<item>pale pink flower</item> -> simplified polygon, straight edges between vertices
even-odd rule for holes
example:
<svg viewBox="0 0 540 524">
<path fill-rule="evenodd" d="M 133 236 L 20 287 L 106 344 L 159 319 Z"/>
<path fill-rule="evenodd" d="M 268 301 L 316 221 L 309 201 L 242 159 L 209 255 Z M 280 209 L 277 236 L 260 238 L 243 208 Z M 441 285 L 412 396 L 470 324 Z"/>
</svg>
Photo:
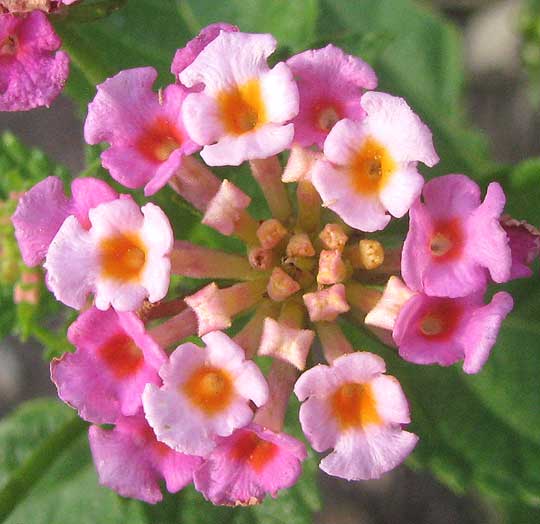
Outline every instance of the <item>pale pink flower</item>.
<svg viewBox="0 0 540 524">
<path fill-rule="evenodd" d="M 216 446 L 215 437 L 231 435 L 236 429 L 246 426 L 254 416 L 249 401 L 260 407 L 267 401 L 268 387 L 263 375 L 253 362 L 245 360 L 244 351 L 225 334 L 217 331 L 201 337 L 206 346 L 202 348 L 190 343 L 182 344 L 171 355 L 169 361 L 159 371 L 164 384 L 159 388 L 152 384 L 148 384 L 143 394 L 143 404 L 146 417 L 156 434 L 158 439 L 179 452 L 204 456 L 208 455 Z"/>
<path fill-rule="evenodd" d="M 86 231 L 74 216 L 69 216 L 64 222 L 50 245 L 44 266 L 47 271 L 47 284 L 60 302 L 79 310 L 85 305 L 88 294 L 93 293 L 97 309 L 106 310 L 111 305 L 119 311 L 132 311 L 141 306 L 144 299 L 154 302 L 163 299 L 168 290 L 170 275 L 170 261 L 168 256 L 173 246 L 173 237 L 170 223 L 161 209 L 150 202 L 141 209 L 129 196 L 101 204 L 89 211 L 90 228 Z"/>
<path fill-rule="evenodd" d="M 180 73 L 179 78 L 183 85 L 191 87 L 203 84 L 205 88 L 200 92 L 188 94 L 183 107 L 184 121 L 189 134 L 195 142 L 205 146 L 200 154 L 208 165 L 238 165 L 246 160 L 266 158 L 281 152 L 291 144 L 294 132 L 293 124 L 285 124 L 298 113 L 298 91 L 289 68 L 282 62 L 270 69 L 265 61 L 276 48 L 276 41 L 271 35 L 221 31 L 219 35 L 201 50 L 193 62 Z"/>
<path fill-rule="evenodd" d="M 312 180 L 325 205 L 335 212 L 349 225 L 362 231 L 370 232 L 383 229 L 391 219 L 390 215 L 400 218 L 406 213 L 421 191 L 424 181 L 417 169 L 417 163 L 422 162 L 431 167 L 437 163 L 439 159 L 433 146 L 431 133 L 428 128 L 411 109 L 403 99 L 379 92 L 369 92 L 362 95 L 361 104 L 366 116 L 360 121 L 345 119 L 337 123 L 330 132 L 324 144 L 324 159 L 317 162 L 312 173 Z"/>
<path fill-rule="evenodd" d="M 402 429 L 402 425 L 410 423 L 408 404 L 399 382 L 393 377 L 385 375 L 385 363 L 380 357 L 365 351 L 343 355 L 334 360 L 332 366 L 318 365 L 303 373 L 295 385 L 295 393 L 303 403 L 300 409 L 300 420 L 303 431 L 315 450 L 321 452 L 332 449 L 331 453 L 321 461 L 320 466 L 325 473 L 351 480 L 362 480 L 378 478 L 384 473 L 398 466 L 412 451 L 418 440 L 417 436 Z"/>
</svg>

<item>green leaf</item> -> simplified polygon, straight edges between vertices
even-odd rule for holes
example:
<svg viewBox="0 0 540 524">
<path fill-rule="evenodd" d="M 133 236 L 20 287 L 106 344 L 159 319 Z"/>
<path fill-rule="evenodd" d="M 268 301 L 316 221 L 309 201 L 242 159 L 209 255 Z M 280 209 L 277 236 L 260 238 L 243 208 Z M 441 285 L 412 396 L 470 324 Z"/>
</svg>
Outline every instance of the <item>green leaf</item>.
<svg viewBox="0 0 540 524">
<path fill-rule="evenodd" d="M 40 400 L 25 404 L 0 423 L 0 521 L 4 520 L 26 495 L 43 477 L 54 462 L 74 440 L 84 431 L 86 424 L 75 416 L 71 410 L 55 402 L 48 400 Z"/>
<path fill-rule="evenodd" d="M 327 41 L 337 42 L 353 54 L 362 54 L 365 46 L 365 36 L 371 33 L 385 35 L 388 43 L 372 63 L 379 78 L 379 90 L 405 97 L 413 109 L 419 113 L 434 133 L 436 148 L 441 158 L 440 164 L 433 170 L 425 171 L 428 176 L 461 171 L 470 176 L 478 177 L 492 169 L 493 165 L 488 157 L 485 139 L 477 132 L 471 129 L 464 116 L 465 106 L 462 96 L 464 77 L 459 36 L 457 30 L 441 18 L 408 0 L 363 0 L 352 2 L 345 0 L 321 0 L 322 12 L 319 18 L 319 33 Z"/>
<path fill-rule="evenodd" d="M 180 12 L 188 25 L 192 33 L 196 34 L 202 27 L 215 22 L 226 22 L 238 25 L 244 32 L 253 32 L 272 33 L 276 38 L 281 46 L 286 46 L 294 52 L 305 49 L 307 45 L 317 39 L 316 29 L 318 14 L 318 0 L 274 0 L 270 2 L 263 0 L 235 0 L 217 3 L 212 0 L 177 0 Z"/>
</svg>

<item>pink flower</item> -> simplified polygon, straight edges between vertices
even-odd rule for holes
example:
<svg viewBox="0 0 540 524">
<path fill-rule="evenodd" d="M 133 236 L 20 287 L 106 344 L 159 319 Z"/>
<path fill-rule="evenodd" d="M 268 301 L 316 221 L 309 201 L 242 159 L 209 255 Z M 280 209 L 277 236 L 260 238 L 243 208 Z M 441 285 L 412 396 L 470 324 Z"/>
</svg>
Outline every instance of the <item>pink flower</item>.
<svg viewBox="0 0 540 524">
<path fill-rule="evenodd" d="M 391 217 L 385 211 L 398 218 L 404 215 L 420 193 L 424 182 L 417 170 L 418 160 L 431 167 L 439 160 L 434 148 L 430 131 L 412 111 L 404 100 L 384 93 L 369 92 L 362 96 L 361 105 L 367 116 L 360 122 L 347 119 L 338 122 L 331 130 L 324 144 L 324 158 L 316 163 L 312 173 L 312 180 L 325 205 L 334 211 L 348 224 L 357 229 L 369 232 L 384 229 Z"/>
<path fill-rule="evenodd" d="M 218 36 L 221 31 L 228 32 L 239 32 L 238 27 L 230 24 L 220 22 L 209 25 L 202 29 L 196 37 L 187 43 L 185 47 L 177 50 L 174 57 L 171 67 L 171 71 L 176 77 L 187 67 L 191 64 L 204 48 Z"/>
<path fill-rule="evenodd" d="M 248 505 L 260 503 L 268 493 L 275 497 L 278 491 L 293 486 L 301 473 L 301 463 L 307 456 L 304 444 L 285 433 L 276 433 L 255 424 L 236 430 L 231 436 L 218 438 L 216 447 L 206 459 L 203 464 L 194 474 L 194 483 L 197 490 L 203 493 L 206 499 L 217 505 Z"/>
<path fill-rule="evenodd" d="M 293 124 L 285 124 L 298 113 L 298 91 L 289 68 L 283 63 L 279 63 L 272 70 L 267 67 L 266 59 L 275 50 L 276 42 L 272 35 L 221 31 L 179 75 L 180 81 L 189 88 L 204 83 L 204 91 L 187 95 L 183 110 L 186 128 L 194 141 L 205 146 L 200 154 L 208 165 L 240 165 L 244 160 L 266 158 L 281 152 L 291 144 L 294 132 Z"/>
<path fill-rule="evenodd" d="M 69 216 L 64 222 L 50 245 L 44 266 L 47 271 L 47 282 L 57 299 L 70 307 L 81 309 L 85 304 L 88 293 L 94 292 L 97 309 L 106 310 L 111 305 L 119 311 L 132 311 L 140 307 L 146 296 L 151 303 L 163 299 L 168 290 L 170 275 L 170 261 L 168 257 L 173 245 L 173 235 L 168 219 L 160 208 L 150 203 L 140 208 L 129 196 L 109 202 L 103 203 L 89 211 L 90 228 L 86 231 L 74 216 Z"/>
<path fill-rule="evenodd" d="M 296 55 L 287 60 L 287 64 L 291 69 L 297 82 L 300 96 L 299 114 L 293 121 L 295 128 L 294 141 L 305 147 L 315 144 L 322 148 L 327 135 L 335 124 L 341 119 L 361 120 L 365 114 L 360 104 L 361 96 L 366 89 L 375 89 L 377 85 L 377 78 L 371 67 L 361 59 L 346 54 L 340 49 L 330 44 L 323 49 L 309 50 Z"/>
<path fill-rule="evenodd" d="M 55 359 L 51 364 L 51 377 L 57 388 L 59 397 L 77 410 L 83 419 L 96 423 L 115 423 L 120 415 L 134 415 L 142 406 L 141 395 L 147 383 L 161 384 L 157 371 L 167 359 L 165 353 L 147 333 L 141 320 L 133 313 L 118 313 L 111 309 L 102 311 L 92 308 L 80 315 L 68 330 L 68 339 L 78 349 L 73 353 L 66 353 L 59 359 Z"/>
<path fill-rule="evenodd" d="M 331 475 L 351 480 L 361 480 L 377 478 L 398 465 L 409 455 L 417 443 L 418 437 L 402 429 L 402 425 L 410 422 L 408 404 L 400 385 L 394 377 L 384 375 L 385 363 L 379 356 L 365 352 L 357 352 L 338 357 L 331 366 L 318 365 L 307 371 L 298 379 L 294 390 L 300 401 L 304 401 L 300 409 L 300 420 L 304 433 L 316 451 L 322 452 L 328 449 L 334 450 L 321 461 L 320 468 Z"/>
<path fill-rule="evenodd" d="M 110 171 L 112 177 L 126 187 L 137 188 L 144 186 L 146 195 L 151 195 L 163 187 L 179 168 L 185 155 L 190 155 L 198 150 L 199 146 L 192 141 L 185 130 L 181 114 L 181 110 L 187 91 L 180 85 L 170 85 L 160 94 L 151 91 L 157 76 L 156 70 L 150 66 L 122 71 L 97 86 L 97 95 L 90 104 L 84 129 L 85 139 L 89 144 L 97 144 L 104 141 L 112 146 L 101 155 L 103 166 Z"/>
<path fill-rule="evenodd" d="M 480 190 L 476 183 L 464 175 L 447 175 L 427 182 L 423 191 L 423 203 L 419 200 L 411 207 L 409 231 L 404 244 L 402 259 L 402 275 L 407 286 L 415 291 L 422 291 L 431 296 L 461 297 L 484 289 L 488 280 L 488 271 L 495 283 L 509 280 L 512 260 L 507 234 L 498 222 L 505 204 L 505 197 L 502 189 L 498 183 L 490 183 L 485 199 L 482 204 Z"/>
<path fill-rule="evenodd" d="M 48 105 L 58 96 L 66 81 L 69 70 L 69 57 L 64 51 L 57 51 L 62 43 L 43 12 L 37 10 L 23 16 L 16 16 L 9 14 L 0 14 L 0 111 L 20 111 Z"/>
<path fill-rule="evenodd" d="M 502 322 L 513 307 L 512 297 L 506 291 L 495 294 L 490 304 L 484 305 L 482 291 L 462 298 L 444 298 L 430 297 L 419 293 L 406 302 L 399 312 L 393 332 L 393 337 L 399 349 L 400 356 L 408 361 L 419 364 L 437 364 L 448 366 L 462 359 L 464 372 L 471 374 L 479 372 L 487 360 L 496 340 Z"/>
<path fill-rule="evenodd" d="M 248 424 L 253 416 L 250 401 L 259 407 L 266 402 L 268 395 L 268 386 L 261 372 L 253 362 L 244 360 L 244 351 L 225 334 L 217 331 L 201 337 L 207 347 L 201 348 L 191 343 L 181 344 L 171 355 L 169 361 L 159 370 L 164 385 L 160 388 L 148 383 L 143 395 L 143 404 L 146 417 L 156 434 L 158 439 L 179 452 L 204 456 L 208 455 L 216 445 L 214 437 L 231 435 L 235 430 Z"/>
<path fill-rule="evenodd" d="M 533 273 L 531 266 L 540 253 L 540 230 L 524 221 L 519 221 L 505 215 L 501 219 L 501 224 L 507 235 L 512 257 L 512 263 L 510 275 L 510 280 L 514 279 L 531 277 Z"/>
<path fill-rule="evenodd" d="M 57 176 L 50 176 L 38 183 L 22 196 L 12 217 L 15 233 L 24 262 L 31 267 L 40 264 L 46 255 L 50 244 L 66 218 L 71 215 L 75 216 L 83 228 L 88 229 L 90 225 L 88 214 L 89 210 L 104 202 L 110 201 L 118 198 L 118 194 L 103 181 L 92 178 L 75 179 L 72 183 L 71 188 L 72 196 L 68 199 L 64 193 L 62 181 Z"/>
<path fill-rule="evenodd" d="M 160 480 L 165 480 L 167 490 L 171 493 L 176 493 L 192 481 L 193 472 L 199 467 L 202 461 L 199 457 L 185 455 L 174 451 L 156 440 L 154 434 L 141 413 L 134 416 L 119 418 L 114 429 L 110 431 L 92 425 L 89 430 L 89 442 L 100 483 L 112 489 L 123 496 L 138 499 L 153 504 L 162 500 Z"/>
</svg>

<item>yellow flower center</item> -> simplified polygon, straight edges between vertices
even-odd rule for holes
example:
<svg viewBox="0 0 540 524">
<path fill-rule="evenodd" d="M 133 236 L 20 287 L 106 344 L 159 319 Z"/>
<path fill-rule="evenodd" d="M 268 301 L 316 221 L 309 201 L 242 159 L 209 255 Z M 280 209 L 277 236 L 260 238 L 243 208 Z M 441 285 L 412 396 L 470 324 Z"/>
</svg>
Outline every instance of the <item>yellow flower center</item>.
<svg viewBox="0 0 540 524">
<path fill-rule="evenodd" d="M 374 139 L 369 136 L 356 154 L 350 166 L 350 174 L 354 190 L 359 193 L 366 195 L 371 195 L 380 192 L 384 187 L 396 169 L 396 164 L 385 147 Z"/>
<path fill-rule="evenodd" d="M 218 104 L 220 111 L 222 121 L 227 132 L 236 135 L 240 135 L 249 132 L 266 123 L 267 118 L 266 114 L 266 110 L 262 96 L 260 82 L 257 80 L 250 80 L 244 84 L 222 92 L 218 96 Z"/>
<path fill-rule="evenodd" d="M 109 238 L 103 239 L 100 245 L 102 276 L 108 278 L 125 282 L 131 282 L 139 280 L 146 262 L 146 248 L 141 239 L 138 233 L 128 232 Z"/>
<path fill-rule="evenodd" d="M 233 398 L 234 389 L 233 384 L 233 380 L 225 370 L 209 366 L 203 366 L 195 371 L 182 387 L 183 391 L 192 403 L 207 415 L 213 415 L 226 409 L 230 404 Z"/>
<path fill-rule="evenodd" d="M 332 412 L 342 430 L 346 430 L 352 428 L 363 428 L 368 425 L 379 425 L 381 420 L 376 407 L 376 403 L 371 386 L 370 384 L 346 383 L 341 386 L 330 398 Z"/>
</svg>

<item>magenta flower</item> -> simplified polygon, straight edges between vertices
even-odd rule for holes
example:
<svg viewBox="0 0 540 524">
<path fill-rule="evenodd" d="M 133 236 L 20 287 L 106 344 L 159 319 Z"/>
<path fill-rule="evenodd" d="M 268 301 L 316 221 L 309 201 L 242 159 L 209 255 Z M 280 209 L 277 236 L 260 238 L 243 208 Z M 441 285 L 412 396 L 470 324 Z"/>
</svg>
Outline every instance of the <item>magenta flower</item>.
<svg viewBox="0 0 540 524">
<path fill-rule="evenodd" d="M 168 360 L 164 352 L 146 331 L 140 319 L 132 313 L 118 313 L 113 310 L 101 311 L 92 307 L 81 315 L 68 329 L 68 339 L 78 349 L 73 353 L 66 353 L 59 359 L 55 359 L 51 364 L 51 377 L 57 388 L 59 397 L 77 410 L 83 419 L 96 423 L 115 423 L 118 417 L 134 415 L 142 406 L 141 395 L 147 383 L 160 384 L 158 369 Z"/>
<path fill-rule="evenodd" d="M 510 277 L 512 259 L 508 236 L 500 224 L 500 219 L 505 203 L 505 197 L 499 183 L 490 183 L 483 204 L 478 185 L 464 175 L 447 175 L 427 182 L 423 191 L 423 203 L 419 200 L 411 207 L 409 231 L 403 247 L 402 272 L 404 280 L 409 288 L 434 296 L 461 297 L 484 289 L 488 280 L 488 273 L 495 282 L 506 282 Z"/>
<path fill-rule="evenodd" d="M 33 187 L 20 198 L 16 211 L 12 217 L 16 238 L 25 264 L 32 267 L 41 263 L 46 255 L 50 244 L 66 218 L 71 215 L 75 216 L 84 229 L 88 229 L 90 225 L 88 214 L 91 209 L 102 203 L 117 199 L 119 195 L 103 181 L 92 178 L 83 178 L 74 180 L 71 186 L 72 198 L 65 197 L 62 181 L 58 177 L 50 176 L 41 181 Z"/>
<path fill-rule="evenodd" d="M 203 456 L 207 455 L 216 447 L 215 436 L 230 436 L 236 429 L 246 426 L 254 416 L 249 401 L 260 407 L 267 401 L 268 387 L 263 375 L 254 363 L 245 360 L 244 351 L 226 335 L 216 331 L 201 337 L 207 347 L 201 348 L 191 343 L 182 344 L 171 354 L 170 359 L 159 371 L 164 384 L 161 388 L 149 383 L 143 394 L 143 404 L 146 417 L 160 441 L 181 452 Z"/>
<path fill-rule="evenodd" d="M 225 23 L 215 23 L 209 25 L 202 29 L 196 37 L 187 43 L 185 47 L 177 50 L 174 57 L 171 67 L 171 71 L 176 77 L 187 67 L 191 64 L 204 48 L 218 36 L 221 31 L 228 32 L 239 32 L 238 27 Z M 203 88 L 202 84 L 200 87 Z"/>
<path fill-rule="evenodd" d="M 341 356 L 335 360 L 331 366 L 318 365 L 305 372 L 297 381 L 294 390 L 302 405 L 300 409 L 300 421 L 304 432 L 314 449 L 320 452 L 334 450 L 321 461 L 320 468 L 331 475 L 351 480 L 378 478 L 401 463 L 412 451 L 418 440 L 417 436 L 402 429 L 402 425 L 410 423 L 408 403 L 398 382 L 394 377 L 384 375 L 385 365 L 381 357 L 365 352 L 358 352 Z"/>
<path fill-rule="evenodd" d="M 298 91 L 290 70 L 283 62 L 269 69 L 265 60 L 276 48 L 276 41 L 271 35 L 221 31 L 179 75 L 180 82 L 188 87 L 205 85 L 202 92 L 188 94 L 183 109 L 184 121 L 189 134 L 195 142 L 205 146 L 200 154 L 208 165 L 238 165 L 247 159 L 262 159 L 281 152 L 291 144 L 295 126 L 286 123 L 298 113 Z M 226 59 L 234 56 L 234 60 Z"/>
<path fill-rule="evenodd" d="M 503 216 L 501 220 L 501 224 L 507 235 L 511 252 L 512 260 L 512 264 L 510 274 L 510 279 L 527 278 L 533 276 L 533 271 L 530 267 L 540 254 L 540 230 L 524 221 L 519 221 L 507 216 Z"/>
<path fill-rule="evenodd" d="M 90 144 L 97 144 L 104 141 L 112 145 L 101 156 L 103 166 L 108 169 L 114 179 L 129 188 L 138 188 L 144 186 L 146 195 L 151 195 L 163 187 L 181 166 L 183 157 L 197 151 L 200 147 L 191 140 L 186 131 L 182 120 L 181 111 L 187 92 L 181 85 L 170 85 L 159 94 L 152 91 L 152 86 L 157 76 L 157 71 L 150 67 L 121 71 L 121 72 L 97 86 L 97 95 L 90 104 L 84 130 L 85 140 Z"/>
<path fill-rule="evenodd" d="M 330 44 L 322 49 L 304 51 L 287 60 L 287 64 L 292 71 L 299 88 L 300 100 L 299 113 L 293 121 L 295 128 L 294 141 L 305 148 L 315 144 L 321 148 L 329 132 L 338 121 L 347 118 L 353 120 L 361 120 L 365 114 L 360 104 L 360 98 L 365 90 L 377 88 L 377 78 L 372 68 L 360 58 L 345 54 L 342 50 Z"/>
<path fill-rule="evenodd" d="M 161 209 L 150 202 L 141 208 L 128 196 L 98 205 L 89 211 L 90 228 L 86 231 L 74 216 L 69 216 L 64 222 L 50 245 L 44 266 L 47 271 L 47 284 L 60 302 L 79 310 L 85 305 L 88 294 L 93 292 L 97 309 L 106 310 L 111 305 L 119 311 L 132 311 L 141 306 L 144 299 L 155 302 L 164 298 L 168 290 L 170 275 L 170 265 L 169 254 L 174 243 L 170 223 Z"/>
<path fill-rule="evenodd" d="M 397 318 L 393 332 L 393 337 L 399 349 L 400 356 L 408 361 L 419 364 L 436 364 L 448 366 L 463 359 L 463 370 L 470 374 L 478 373 L 488 359 L 490 352 L 496 341 L 501 324 L 513 307 L 512 297 L 506 292 L 496 293 L 490 304 L 484 305 L 483 290 L 462 298 L 446 298 L 430 297 L 420 293 L 415 295 L 403 305 Z"/>
<path fill-rule="evenodd" d="M 259 503 L 269 494 L 275 497 L 278 491 L 293 486 L 301 473 L 301 463 L 307 456 L 304 444 L 285 433 L 276 433 L 255 424 L 251 424 L 243 428 L 236 430 L 230 437 L 218 437 L 216 447 L 204 461 L 203 465 L 196 471 L 193 477 L 195 488 L 214 504 L 221 505 L 249 505 Z"/>
<path fill-rule="evenodd" d="M 16 16 L 9 14 L 0 14 L 0 111 L 22 111 L 41 106 L 49 106 L 62 90 L 69 72 L 69 57 L 64 51 L 57 51 L 62 43 L 43 12 L 36 10 L 26 15 Z"/>
<path fill-rule="evenodd" d="M 103 429 L 98 426 L 91 426 L 89 430 L 89 442 L 100 483 L 112 489 L 123 496 L 134 498 L 153 504 L 162 500 L 160 480 L 165 479 L 167 491 L 176 493 L 192 481 L 193 473 L 200 465 L 203 460 L 198 457 L 186 455 L 174 451 L 162 443 L 157 441 L 152 430 L 148 425 L 142 413 L 129 417 L 120 417 L 112 431 Z"/>
<path fill-rule="evenodd" d="M 312 180 L 326 207 L 331 209 L 353 228 L 369 232 L 384 229 L 391 217 L 386 212 L 398 218 L 406 214 L 413 202 L 420 194 L 424 181 L 417 169 L 417 162 L 422 162 L 431 167 L 437 163 L 439 159 L 433 147 L 431 133 L 427 127 L 402 99 L 384 93 L 368 92 L 361 97 L 361 105 L 367 116 L 360 121 L 343 119 L 333 127 L 324 143 L 324 159 L 317 162 L 312 172 Z"/>
</svg>

